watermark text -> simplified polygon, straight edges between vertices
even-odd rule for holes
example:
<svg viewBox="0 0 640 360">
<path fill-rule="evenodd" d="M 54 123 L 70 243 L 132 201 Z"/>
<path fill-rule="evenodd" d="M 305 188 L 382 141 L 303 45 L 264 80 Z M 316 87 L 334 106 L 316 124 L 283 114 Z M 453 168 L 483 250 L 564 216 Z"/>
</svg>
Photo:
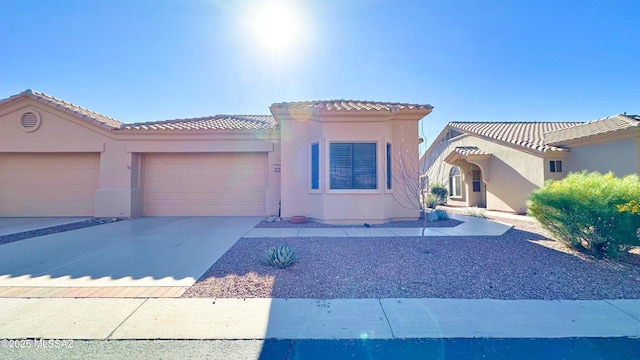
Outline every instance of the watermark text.
<svg viewBox="0 0 640 360">
<path fill-rule="evenodd" d="M 2 339 L 0 342 L 0 348 L 5 349 L 23 349 L 27 348 L 44 349 L 52 348 L 53 349 L 73 348 L 73 344 L 74 340 L 66 339 Z"/>
</svg>

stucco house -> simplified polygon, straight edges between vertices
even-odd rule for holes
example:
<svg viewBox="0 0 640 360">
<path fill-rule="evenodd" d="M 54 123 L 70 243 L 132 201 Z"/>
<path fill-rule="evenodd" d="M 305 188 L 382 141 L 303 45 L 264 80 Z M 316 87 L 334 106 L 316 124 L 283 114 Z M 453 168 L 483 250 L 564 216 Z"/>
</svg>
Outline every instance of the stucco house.
<svg viewBox="0 0 640 360">
<path fill-rule="evenodd" d="M 421 172 L 425 190 L 433 183 L 445 184 L 449 189 L 450 197 L 447 204 L 458 206 L 476 206 L 494 210 L 521 213 L 526 212 L 526 201 L 531 191 L 542 186 L 547 179 L 562 179 L 567 173 L 585 170 L 605 173 L 611 171 L 618 176 L 640 173 L 640 116 L 620 114 L 590 122 L 449 122 L 421 157 Z"/>
<path fill-rule="evenodd" d="M 281 214 L 283 218 L 301 215 L 326 223 L 375 223 L 418 218 L 419 209 L 399 205 L 393 196 L 400 185 L 393 173 L 393 163 L 418 162 L 418 122 L 433 109 L 429 105 L 344 100 L 276 103 L 270 106 L 271 115 L 220 115 L 198 118 L 139 123 L 125 123 L 37 91 L 28 90 L 0 101 L 0 217 L 55 216 L 135 217 L 150 216 L 261 216 Z M 420 177 L 417 165 L 411 176 Z M 413 152 L 399 150 L 414 148 Z"/>
</svg>

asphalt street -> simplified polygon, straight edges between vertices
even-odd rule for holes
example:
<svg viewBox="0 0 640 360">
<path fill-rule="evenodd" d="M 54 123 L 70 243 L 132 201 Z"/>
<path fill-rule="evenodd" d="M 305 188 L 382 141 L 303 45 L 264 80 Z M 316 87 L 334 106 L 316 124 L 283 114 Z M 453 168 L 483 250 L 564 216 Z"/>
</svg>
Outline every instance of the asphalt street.
<svg viewBox="0 0 640 360">
<path fill-rule="evenodd" d="M 5 347 L 0 350 L 0 359 L 190 359 L 333 359 L 522 359 L 635 359 L 640 353 L 640 338 L 571 338 L 549 339 L 497 339 L 477 338 L 475 339 L 416 339 L 394 340 L 194 340 L 181 341 L 165 340 L 89 341 L 76 340 L 70 343 L 57 342 L 47 342 L 37 345 L 35 341 L 20 348 L 11 348 Z"/>
</svg>

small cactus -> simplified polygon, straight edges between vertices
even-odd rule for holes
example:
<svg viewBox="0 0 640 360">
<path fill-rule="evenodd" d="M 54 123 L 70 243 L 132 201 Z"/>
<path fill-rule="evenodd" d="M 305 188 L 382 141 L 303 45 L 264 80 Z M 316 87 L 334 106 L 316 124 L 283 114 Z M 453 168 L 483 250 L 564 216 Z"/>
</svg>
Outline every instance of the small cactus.
<svg viewBox="0 0 640 360">
<path fill-rule="evenodd" d="M 291 265 L 297 261 L 297 255 L 293 249 L 288 245 L 280 245 L 271 247 L 265 251 L 264 259 L 267 264 L 272 266 L 276 266 L 280 268 L 285 268 Z"/>
</svg>

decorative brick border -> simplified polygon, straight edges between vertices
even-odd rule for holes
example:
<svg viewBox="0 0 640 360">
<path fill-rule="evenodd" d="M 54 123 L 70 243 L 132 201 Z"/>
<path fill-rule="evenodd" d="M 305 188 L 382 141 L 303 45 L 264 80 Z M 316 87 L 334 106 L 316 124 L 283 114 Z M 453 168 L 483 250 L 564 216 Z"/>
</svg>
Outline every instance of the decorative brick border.
<svg viewBox="0 0 640 360">
<path fill-rule="evenodd" d="M 4 287 L 0 288 L 0 298 L 178 298 L 185 292 L 188 287 L 154 287 L 152 286 L 146 287 L 52 287 Z"/>
</svg>

